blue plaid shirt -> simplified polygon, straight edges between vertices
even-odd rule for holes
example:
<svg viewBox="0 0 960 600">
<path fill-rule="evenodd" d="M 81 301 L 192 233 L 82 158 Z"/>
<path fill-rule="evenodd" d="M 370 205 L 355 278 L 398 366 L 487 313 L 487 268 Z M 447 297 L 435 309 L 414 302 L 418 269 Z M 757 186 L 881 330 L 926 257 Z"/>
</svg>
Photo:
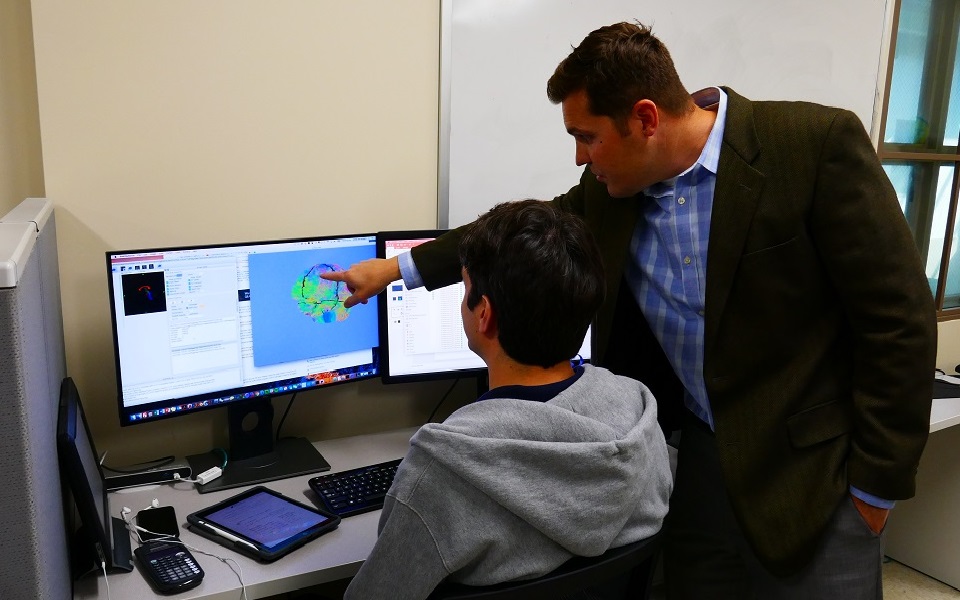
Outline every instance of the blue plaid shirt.
<svg viewBox="0 0 960 600">
<path fill-rule="evenodd" d="M 697 162 L 675 178 L 654 184 L 642 192 L 647 197 L 630 246 L 631 261 L 627 264 L 626 277 L 641 310 L 665 352 L 669 361 L 685 388 L 684 405 L 713 429 L 713 418 L 703 377 L 705 288 L 707 264 L 707 253 L 712 207 L 720 152 L 726 118 L 727 96 L 722 90 L 710 87 L 710 93 L 694 98 L 705 105 L 717 104 L 717 119 Z"/>
</svg>

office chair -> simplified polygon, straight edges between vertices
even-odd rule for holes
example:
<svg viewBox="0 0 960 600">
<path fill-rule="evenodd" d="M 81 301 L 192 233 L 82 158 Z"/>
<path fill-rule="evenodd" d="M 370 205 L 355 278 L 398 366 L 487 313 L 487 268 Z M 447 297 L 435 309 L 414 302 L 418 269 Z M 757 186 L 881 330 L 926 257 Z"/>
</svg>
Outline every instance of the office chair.
<svg viewBox="0 0 960 600">
<path fill-rule="evenodd" d="M 662 530 L 653 536 L 621 547 L 612 549 L 597 557 L 576 557 L 572 558 L 552 572 L 536 579 L 509 582 L 487 586 L 470 586 L 453 583 L 442 583 L 427 600 L 555 600 L 618 578 L 629 576 L 628 595 L 630 599 L 642 600 L 648 598 L 652 585 L 654 570 L 662 543 Z"/>
</svg>

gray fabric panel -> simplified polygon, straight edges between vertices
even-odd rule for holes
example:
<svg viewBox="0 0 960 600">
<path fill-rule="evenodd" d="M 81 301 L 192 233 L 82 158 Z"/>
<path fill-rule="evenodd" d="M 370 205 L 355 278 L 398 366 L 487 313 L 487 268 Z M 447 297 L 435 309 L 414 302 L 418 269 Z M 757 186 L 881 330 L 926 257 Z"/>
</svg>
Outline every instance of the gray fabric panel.
<svg viewBox="0 0 960 600">
<path fill-rule="evenodd" d="M 31 256 L 17 287 L 0 290 L 0 471 L 7 483 L 0 487 L 0 554 L 5 558 L 0 564 L 0 598 L 69 599 L 72 594 L 68 560 L 66 528 L 56 449 L 57 408 L 60 382 L 65 375 L 62 322 L 58 280 L 53 292 L 47 293 L 57 280 L 55 227 L 46 228 Z"/>
</svg>

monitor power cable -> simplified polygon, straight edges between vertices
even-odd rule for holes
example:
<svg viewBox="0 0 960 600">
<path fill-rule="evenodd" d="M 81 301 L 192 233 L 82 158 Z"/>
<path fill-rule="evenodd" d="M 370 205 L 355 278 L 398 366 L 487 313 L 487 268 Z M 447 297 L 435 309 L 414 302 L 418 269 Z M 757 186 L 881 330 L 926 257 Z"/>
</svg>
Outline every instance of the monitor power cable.
<svg viewBox="0 0 960 600">
<path fill-rule="evenodd" d="M 298 394 L 298 392 L 294 392 L 284 411 L 284 412 L 278 424 L 275 435 L 275 441 L 280 441 L 280 432 L 283 425 L 285 421 Z"/>
<path fill-rule="evenodd" d="M 99 462 L 101 466 L 117 473 L 128 473 L 132 474 L 144 472 L 150 469 L 157 469 L 171 463 L 175 460 L 175 456 L 169 455 L 146 462 L 138 466 L 138 468 L 116 468 L 104 464 L 108 451 L 104 451 Z"/>
<path fill-rule="evenodd" d="M 460 380 L 460 378 L 456 378 L 453 382 L 448 389 L 441 398 L 434 408 L 427 420 L 427 423 L 433 422 L 432 421 L 440 407 L 444 402 L 450 394 L 456 385 Z"/>
</svg>

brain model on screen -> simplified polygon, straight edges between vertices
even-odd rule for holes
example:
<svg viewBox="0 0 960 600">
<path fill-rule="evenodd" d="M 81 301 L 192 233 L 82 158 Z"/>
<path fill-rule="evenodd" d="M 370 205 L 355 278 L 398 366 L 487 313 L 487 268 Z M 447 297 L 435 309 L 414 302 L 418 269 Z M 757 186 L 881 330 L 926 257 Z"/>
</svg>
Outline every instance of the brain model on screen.
<svg viewBox="0 0 960 600">
<path fill-rule="evenodd" d="M 322 263 L 314 265 L 302 273 L 291 290 L 292 297 L 296 301 L 301 312 L 319 323 L 329 323 L 346 320 L 349 315 L 349 310 L 342 303 L 351 295 L 345 283 L 341 282 L 329 281 L 320 277 L 321 273 L 343 271 L 339 265 Z"/>
</svg>

